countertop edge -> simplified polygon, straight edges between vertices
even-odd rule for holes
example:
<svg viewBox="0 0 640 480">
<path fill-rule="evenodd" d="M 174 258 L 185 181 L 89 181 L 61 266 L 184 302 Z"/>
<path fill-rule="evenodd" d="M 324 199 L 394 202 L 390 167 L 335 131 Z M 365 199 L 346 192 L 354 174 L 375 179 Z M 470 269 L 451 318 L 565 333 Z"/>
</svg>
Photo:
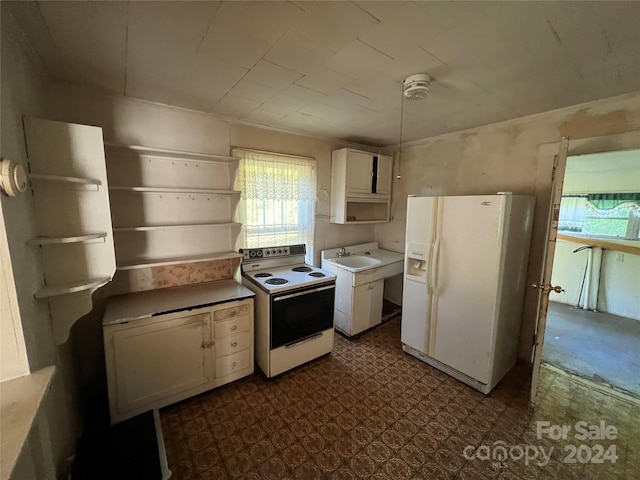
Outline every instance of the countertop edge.
<svg viewBox="0 0 640 480">
<path fill-rule="evenodd" d="M 0 480 L 5 480 L 9 479 L 21 453 L 55 374 L 55 366 L 49 366 L 27 375 L 0 383 L 0 416 L 2 420 L 0 424 L 0 442 L 2 454 L 0 458 Z"/>
<path fill-rule="evenodd" d="M 172 312 L 204 307 L 229 301 L 236 301 L 255 297 L 254 292 L 232 279 L 209 282 L 130 293 L 111 297 L 108 301 L 102 324 L 105 327 L 148 318 L 155 314 Z"/>
</svg>

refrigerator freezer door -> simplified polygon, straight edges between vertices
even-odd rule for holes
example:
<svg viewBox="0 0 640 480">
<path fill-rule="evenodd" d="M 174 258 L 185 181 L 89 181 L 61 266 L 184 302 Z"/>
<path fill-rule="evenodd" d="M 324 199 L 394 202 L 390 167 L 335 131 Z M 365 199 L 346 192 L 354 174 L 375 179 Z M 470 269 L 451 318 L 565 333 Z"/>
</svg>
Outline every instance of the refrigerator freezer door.
<svg viewBox="0 0 640 480">
<path fill-rule="evenodd" d="M 422 282 L 412 280 L 405 277 L 403 287 L 403 298 L 401 328 L 401 342 L 427 355 L 428 350 L 429 326 L 427 320 L 427 310 L 428 306 L 427 291 L 427 285 Z"/>
<path fill-rule="evenodd" d="M 407 201 L 406 228 L 406 244 L 413 244 L 411 243 L 421 244 L 430 243 L 432 234 L 434 206 L 436 202 L 437 197 L 409 197 Z"/>
<path fill-rule="evenodd" d="M 497 311 L 496 298 L 501 279 L 499 274 L 505 206 L 509 196 L 491 196 L 441 197 L 440 227 L 436 236 L 434 255 L 437 271 L 434 281 L 434 298 L 436 315 L 432 315 L 430 334 L 430 356 L 483 383 L 489 382 L 493 331 Z"/>
<path fill-rule="evenodd" d="M 430 303 L 430 291 L 428 283 L 429 265 L 435 226 L 435 213 L 436 197 L 409 197 L 407 203 L 407 217 L 405 259 L 403 294 L 403 307 L 401 341 L 423 353 L 428 353 L 429 333 L 429 325 L 428 310 Z"/>
</svg>

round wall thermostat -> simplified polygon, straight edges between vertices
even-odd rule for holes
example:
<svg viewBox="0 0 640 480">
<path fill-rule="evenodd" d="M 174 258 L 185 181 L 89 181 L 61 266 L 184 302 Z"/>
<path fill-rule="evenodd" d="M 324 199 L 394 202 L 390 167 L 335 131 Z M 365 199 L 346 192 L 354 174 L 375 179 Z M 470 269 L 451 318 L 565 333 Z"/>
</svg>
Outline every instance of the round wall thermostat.
<svg viewBox="0 0 640 480">
<path fill-rule="evenodd" d="M 27 182 L 26 174 L 23 166 L 8 159 L 3 159 L 0 163 L 0 186 L 7 195 L 12 197 L 26 190 Z"/>
</svg>

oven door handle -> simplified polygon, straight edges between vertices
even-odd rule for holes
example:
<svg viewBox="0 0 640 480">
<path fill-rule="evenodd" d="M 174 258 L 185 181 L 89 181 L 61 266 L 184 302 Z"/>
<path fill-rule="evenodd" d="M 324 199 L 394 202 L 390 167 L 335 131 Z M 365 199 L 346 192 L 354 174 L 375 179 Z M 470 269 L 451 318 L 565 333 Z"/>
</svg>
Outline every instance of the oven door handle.
<svg viewBox="0 0 640 480">
<path fill-rule="evenodd" d="M 275 302 L 292 298 L 299 296 L 317 292 L 330 289 L 335 289 L 335 285 L 328 286 L 312 289 L 281 296 L 275 297 L 274 296 L 273 301 Z"/>
</svg>

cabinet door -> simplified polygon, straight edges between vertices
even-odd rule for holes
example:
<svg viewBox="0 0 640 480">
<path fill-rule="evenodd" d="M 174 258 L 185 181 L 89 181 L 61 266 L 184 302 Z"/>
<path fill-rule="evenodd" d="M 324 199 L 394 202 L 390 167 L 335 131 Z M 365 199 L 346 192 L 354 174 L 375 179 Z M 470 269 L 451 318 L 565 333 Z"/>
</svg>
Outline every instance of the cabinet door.
<svg viewBox="0 0 640 480">
<path fill-rule="evenodd" d="M 213 377 L 212 356 L 212 349 L 207 347 L 211 339 L 210 324 L 210 312 L 173 319 L 113 332 L 113 346 L 115 361 L 117 398 L 118 410 L 124 412 L 206 383 Z"/>
<path fill-rule="evenodd" d="M 347 151 L 346 186 L 347 193 L 359 193 L 372 194 L 373 162 L 373 155 L 368 153 L 363 152 Z"/>
<path fill-rule="evenodd" d="M 390 195 L 391 191 L 392 175 L 392 157 L 389 156 L 379 155 L 377 165 L 377 184 L 376 193 L 384 195 Z"/>
<path fill-rule="evenodd" d="M 354 335 L 381 323 L 384 285 L 384 279 L 379 280 L 355 287 L 354 288 L 351 335 Z"/>
</svg>

